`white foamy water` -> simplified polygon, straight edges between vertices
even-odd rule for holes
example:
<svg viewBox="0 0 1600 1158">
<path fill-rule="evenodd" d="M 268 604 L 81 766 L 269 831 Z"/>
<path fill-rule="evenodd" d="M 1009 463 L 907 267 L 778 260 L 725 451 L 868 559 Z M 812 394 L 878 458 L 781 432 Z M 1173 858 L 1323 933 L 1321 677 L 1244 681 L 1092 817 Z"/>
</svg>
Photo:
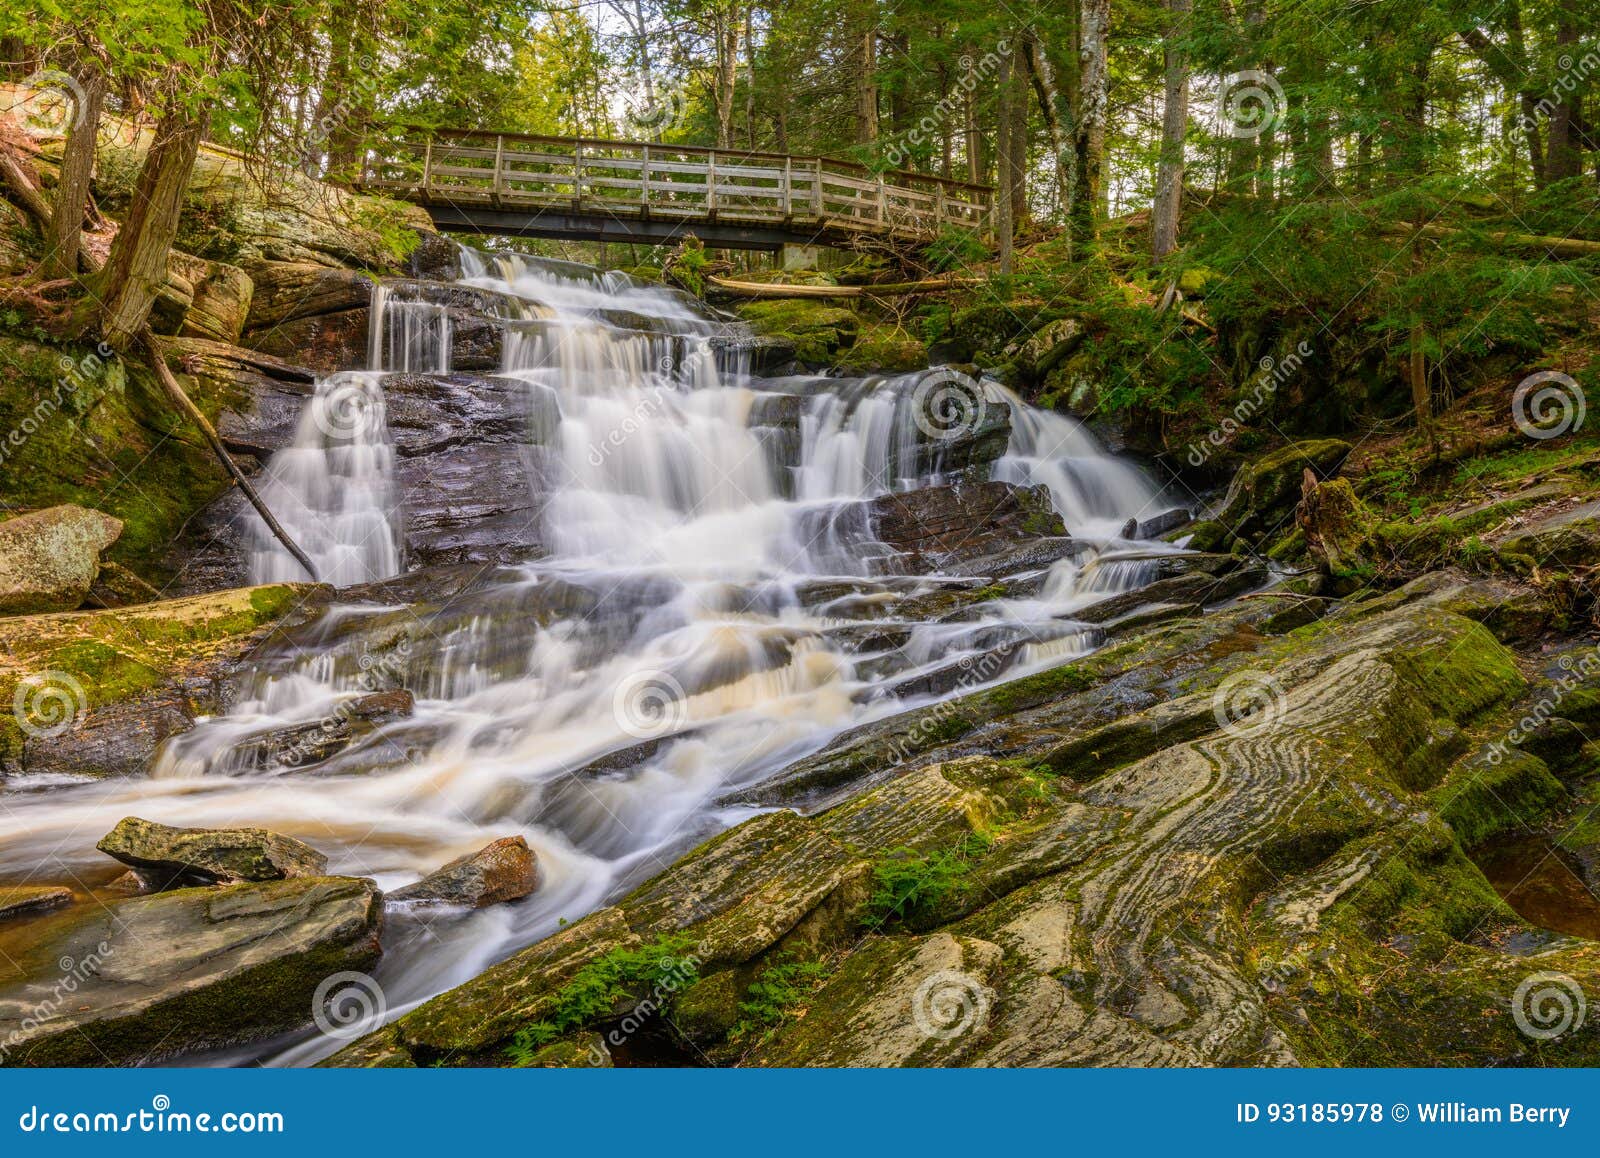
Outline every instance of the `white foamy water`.
<svg viewBox="0 0 1600 1158">
<path fill-rule="evenodd" d="M 539 855 L 544 884 L 530 899 L 473 913 L 392 914 L 378 977 L 394 1016 L 591 910 L 750 810 L 717 806 L 718 795 L 759 780 L 849 728 L 933 699 L 935 692 L 894 691 L 959 660 L 1022 642 L 1024 659 L 1006 677 L 1092 649 L 1099 635 L 1070 619 L 1073 608 L 1149 579 L 1150 567 L 1114 536 L 1124 521 L 1160 510 L 1158 490 L 1134 467 L 1110 456 L 1072 419 L 1036 411 L 996 385 L 988 400 L 1011 406 L 1012 437 L 995 477 L 1045 487 L 1082 547 L 1041 574 L 1030 596 L 990 600 L 958 622 L 906 622 L 904 645 L 861 652 L 844 630 L 865 615 L 895 623 L 897 601 L 937 590 L 948 578 L 889 575 L 858 502 L 932 481 L 919 466 L 915 375 L 871 381 L 751 380 L 731 326 L 686 295 L 580 266 L 466 252 L 464 286 L 510 295 L 501 375 L 526 384 L 530 465 L 543 503 L 539 530 L 547 555 L 416 612 L 353 602 L 336 606 L 291 650 L 266 655 L 230 711 L 167 743 L 146 778 L 15 793 L 0 818 L 0 879 L 107 879 L 115 869 L 92 844 L 126 814 L 187 826 L 259 825 L 298 836 L 330 855 L 330 872 L 370 876 L 390 890 L 499 837 L 522 834 Z M 385 412 L 382 371 L 449 371 L 452 319 L 442 305 L 381 292 L 375 299 L 370 370 L 320 380 L 292 446 L 273 457 L 262 487 L 265 500 L 329 582 L 343 586 L 401 574 L 404 509 Z M 416 712 L 321 766 L 261 759 L 253 738 L 337 717 L 363 694 L 399 684 L 414 691 Z M 305 577 L 262 526 L 253 527 L 252 578 L 264 582 Z M 308 1035 L 249 1052 L 254 1059 L 303 1065 L 340 1044 Z M 632 747 L 635 755 L 600 769 L 593 762 Z"/>
</svg>

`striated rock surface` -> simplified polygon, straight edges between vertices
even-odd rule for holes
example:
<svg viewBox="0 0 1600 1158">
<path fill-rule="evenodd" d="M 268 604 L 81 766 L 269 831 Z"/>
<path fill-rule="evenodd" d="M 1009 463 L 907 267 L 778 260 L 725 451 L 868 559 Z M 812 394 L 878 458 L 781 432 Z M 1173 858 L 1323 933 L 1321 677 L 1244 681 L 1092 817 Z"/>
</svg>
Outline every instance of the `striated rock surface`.
<svg viewBox="0 0 1600 1158">
<path fill-rule="evenodd" d="M 638 1042 L 617 1029 L 639 1001 L 665 1005 L 650 1049 L 676 1040 L 685 1060 L 748 1065 L 1421 1064 L 1447 1057 L 1478 1063 L 1593 1063 L 1592 1035 L 1535 1040 L 1517 1030 L 1515 992 L 1530 973 L 1556 970 L 1589 987 L 1600 981 L 1593 946 L 1529 930 L 1489 886 L 1466 852 L 1563 801 L 1566 791 L 1531 751 L 1491 764 L 1471 737 L 1501 730 L 1529 688 L 1512 654 L 1484 628 L 1517 593 L 1503 584 L 1439 577 L 1276 635 L 1268 626 L 1297 600 L 1276 595 L 1129 638 L 1073 663 L 878 723 L 790 769 L 833 762 L 822 812 L 763 814 L 713 839 L 625 897 L 346 1049 L 331 1064 L 605 1064 L 625 1060 Z M 622 977 L 614 1011 L 569 1017 L 587 966 Z M 663 997 L 658 976 L 631 963 L 667 951 L 692 957 L 692 982 Z"/>
</svg>

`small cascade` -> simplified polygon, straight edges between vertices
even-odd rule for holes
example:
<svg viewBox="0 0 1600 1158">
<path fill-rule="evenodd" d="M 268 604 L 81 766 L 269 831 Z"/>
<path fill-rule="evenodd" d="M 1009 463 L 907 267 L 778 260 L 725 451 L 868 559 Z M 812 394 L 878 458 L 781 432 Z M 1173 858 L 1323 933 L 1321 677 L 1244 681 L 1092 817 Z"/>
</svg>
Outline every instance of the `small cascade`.
<svg viewBox="0 0 1600 1158">
<path fill-rule="evenodd" d="M 452 328 L 448 307 L 440 303 L 396 297 L 385 283 L 379 282 L 373 289 L 369 335 L 368 360 L 371 370 L 418 373 L 447 373 L 451 367 Z"/>
<path fill-rule="evenodd" d="M 1043 485 L 1049 488 L 1054 504 L 1074 534 L 1090 538 L 1111 538 L 1130 517 L 1147 517 L 1161 510 L 1158 487 L 1133 464 L 1106 453 L 1083 424 L 1069 416 L 1028 406 L 1012 390 L 988 380 L 985 388 L 1012 407 L 1011 437 L 1005 454 L 996 465 L 995 479 L 1028 486 Z"/>
<path fill-rule="evenodd" d="M 257 489 L 270 510 L 316 565 L 320 580 L 339 586 L 363 583 L 397 574 L 401 566 L 394 483 L 395 451 L 389 439 L 380 373 L 365 371 L 333 374 L 320 379 L 301 417 L 293 444 L 273 456 Z M 249 571 L 251 583 L 306 580 L 303 567 L 256 517 L 249 524 L 252 546 Z"/>
</svg>

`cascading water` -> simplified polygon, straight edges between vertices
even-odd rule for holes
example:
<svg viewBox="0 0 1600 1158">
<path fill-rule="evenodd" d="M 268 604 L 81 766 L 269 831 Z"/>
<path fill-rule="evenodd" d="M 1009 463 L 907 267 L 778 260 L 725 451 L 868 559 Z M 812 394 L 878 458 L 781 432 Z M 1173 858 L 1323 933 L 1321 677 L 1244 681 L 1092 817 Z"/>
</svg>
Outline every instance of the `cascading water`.
<svg viewBox="0 0 1600 1158">
<path fill-rule="evenodd" d="M 515 568 L 487 569 L 471 593 L 412 610 L 356 601 L 335 605 L 298 647 L 264 659 L 230 712 L 168 742 L 145 780 L 72 785 L 16 796 L 0 822 L 1 868 L 53 862 L 76 878 L 108 868 L 77 834 L 105 832 L 126 814 L 187 826 L 256 825 L 296 835 L 330 855 L 329 872 L 372 877 L 390 890 L 496 838 L 520 833 L 538 853 L 543 883 L 526 901 L 444 918 L 392 911 L 379 977 L 392 1016 L 469 977 L 666 866 L 686 848 L 750 812 L 713 803 L 725 791 L 758 781 L 849 728 L 938 697 L 926 673 L 1005 644 L 1024 643 L 1019 672 L 1095 646 L 1097 632 L 1071 620 L 1071 609 L 1146 578 L 1147 564 L 1124 558 L 1153 548 L 1115 540 L 1124 520 L 1153 512 L 1159 493 L 1135 468 L 1103 453 L 1073 420 L 1039 412 L 992 383 L 984 397 L 1010 408 L 1011 440 L 994 473 L 1000 480 L 1045 485 L 1082 549 L 1050 566 L 1026 594 L 989 599 L 955 620 L 894 620 L 896 602 L 939 591 L 950 579 L 889 574 L 859 501 L 925 484 L 939 471 L 913 427 L 921 375 L 850 383 L 824 378 L 752 380 L 731 326 L 686 295 L 580 266 L 463 250 L 463 286 L 504 295 L 501 377 L 526 388 L 529 471 L 538 478 L 542 559 Z M 261 491 L 327 581 L 343 586 L 400 574 L 403 509 L 385 410 L 384 371 L 448 372 L 452 321 L 447 307 L 379 292 L 372 311 L 372 370 L 326 376 L 308 403 L 294 445 L 273 457 Z M 259 736 L 332 718 L 367 693 L 403 683 L 417 696 L 415 712 L 326 763 L 309 766 L 250 747 Z M 261 582 L 305 578 L 296 563 L 258 526 L 251 578 Z M 848 631 L 872 607 L 888 607 L 901 641 L 857 647 Z M 339 1044 L 308 1036 L 248 1056 L 301 1065 Z"/>
</svg>

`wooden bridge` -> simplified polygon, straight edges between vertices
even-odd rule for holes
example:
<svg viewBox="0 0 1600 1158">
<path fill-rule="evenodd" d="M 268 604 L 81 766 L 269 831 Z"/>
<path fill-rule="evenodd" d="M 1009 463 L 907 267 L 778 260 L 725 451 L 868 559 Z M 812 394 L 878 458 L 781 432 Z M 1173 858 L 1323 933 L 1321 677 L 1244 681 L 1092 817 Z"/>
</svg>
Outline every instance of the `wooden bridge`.
<svg viewBox="0 0 1600 1158">
<path fill-rule="evenodd" d="M 359 187 L 424 206 L 440 229 L 570 239 L 663 243 L 691 233 L 710 246 L 774 251 L 786 244 L 846 245 L 863 236 L 904 243 L 927 242 L 950 228 L 986 236 L 990 233 L 991 188 L 904 171 L 876 172 L 858 164 L 816 157 L 652 143 L 440 129 L 366 151 Z"/>
</svg>

